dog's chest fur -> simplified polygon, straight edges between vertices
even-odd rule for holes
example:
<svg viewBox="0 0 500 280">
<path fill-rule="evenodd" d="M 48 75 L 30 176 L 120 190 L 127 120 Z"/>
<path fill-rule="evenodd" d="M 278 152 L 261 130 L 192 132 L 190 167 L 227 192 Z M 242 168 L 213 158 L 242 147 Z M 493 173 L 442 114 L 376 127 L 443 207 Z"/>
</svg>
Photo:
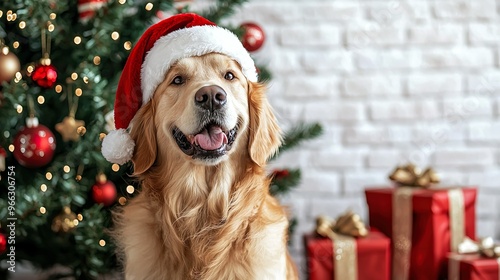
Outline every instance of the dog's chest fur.
<svg viewBox="0 0 500 280">
<path fill-rule="evenodd" d="M 202 176 L 186 176 L 181 180 L 174 178 L 167 183 L 158 193 L 144 192 L 140 194 L 124 207 L 121 222 L 118 229 L 121 248 L 127 263 L 125 270 L 127 279 L 188 279 L 187 275 L 193 279 L 285 279 L 286 269 L 286 245 L 285 234 L 288 223 L 276 200 L 260 189 L 268 187 L 265 176 L 236 176 L 234 167 L 230 168 L 221 167 Z"/>
</svg>

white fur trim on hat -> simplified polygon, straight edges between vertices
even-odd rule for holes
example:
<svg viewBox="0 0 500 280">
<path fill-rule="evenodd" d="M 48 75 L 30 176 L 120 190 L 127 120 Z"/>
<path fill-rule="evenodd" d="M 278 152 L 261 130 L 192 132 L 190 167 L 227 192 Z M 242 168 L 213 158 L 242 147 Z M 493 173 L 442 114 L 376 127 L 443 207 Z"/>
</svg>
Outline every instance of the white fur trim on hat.
<svg viewBox="0 0 500 280">
<path fill-rule="evenodd" d="M 129 133 L 124 129 L 112 130 L 103 140 L 101 151 L 106 160 L 112 163 L 116 163 L 121 165 L 127 162 L 132 158 L 134 150 L 135 144 Z"/>
<path fill-rule="evenodd" d="M 206 25 L 201 26 L 195 26 L 174 31 L 158 39 L 146 56 L 141 69 L 141 87 L 143 96 L 142 105 L 146 104 L 151 98 L 158 85 L 163 81 L 168 70 L 174 63 L 183 58 L 198 56 L 213 52 L 224 54 L 234 59 L 239 63 L 246 78 L 253 82 L 257 82 L 257 74 L 254 62 L 235 34 L 224 28 L 216 26 Z"/>
</svg>

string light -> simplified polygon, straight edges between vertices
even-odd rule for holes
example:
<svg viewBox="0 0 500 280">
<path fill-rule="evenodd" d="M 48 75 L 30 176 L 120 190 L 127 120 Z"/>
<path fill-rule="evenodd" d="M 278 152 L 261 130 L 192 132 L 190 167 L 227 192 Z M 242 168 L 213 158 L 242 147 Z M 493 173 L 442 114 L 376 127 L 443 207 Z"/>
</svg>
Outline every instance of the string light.
<svg viewBox="0 0 500 280">
<path fill-rule="evenodd" d="M 119 204 L 123 206 L 124 205 L 126 204 L 127 200 L 125 197 L 120 197 L 118 200 Z"/>
<path fill-rule="evenodd" d="M 86 128 L 83 126 L 79 126 L 77 129 L 77 131 L 78 135 L 83 136 L 86 132 Z"/>
<path fill-rule="evenodd" d="M 74 71 L 71 75 L 71 79 L 75 81 L 78 79 L 78 74 L 75 72 Z"/>
<path fill-rule="evenodd" d="M 82 40 L 80 36 L 75 36 L 74 38 L 74 42 L 77 46 L 78 45 L 80 44 Z"/>
<path fill-rule="evenodd" d="M 120 168 L 120 166 L 119 165 L 115 163 L 115 164 L 112 165 L 112 169 L 114 172 L 118 172 Z"/>
<path fill-rule="evenodd" d="M 147 11 L 151 11 L 153 7 L 153 4 L 150 2 L 146 4 L 145 9 Z"/>
<path fill-rule="evenodd" d="M 15 83 L 19 83 L 22 79 L 22 74 L 20 72 L 16 72 L 14 80 Z"/>
<path fill-rule="evenodd" d="M 73 223 L 75 226 L 78 226 L 79 222 L 76 218 L 75 220 L 74 218 Z"/>
<path fill-rule="evenodd" d="M 34 70 L 34 66 L 32 65 L 28 65 L 27 70 L 28 74 L 31 74 Z"/>
<path fill-rule="evenodd" d="M 56 18 L 56 14 L 55 13 L 51 13 L 49 16 L 49 17 L 51 20 L 55 20 Z"/>
<path fill-rule="evenodd" d="M 14 49 L 17 49 L 20 45 L 21 44 L 17 41 L 14 41 L 12 46 L 13 46 Z"/>
<path fill-rule="evenodd" d="M 93 59 L 93 62 L 96 66 L 100 64 L 101 62 L 101 58 L 99 56 L 95 56 Z"/>
<path fill-rule="evenodd" d="M 41 214 L 45 214 L 46 212 L 46 208 L 42 206 L 43 207 L 40 207 L 39 211 Z"/>
<path fill-rule="evenodd" d="M 40 188 L 42 192 L 46 192 L 47 190 L 47 185 L 46 184 L 42 184 L 40 187 Z"/>
<path fill-rule="evenodd" d="M 99 140 L 102 141 L 103 141 L 103 140 L 106 136 L 106 134 L 104 133 L 100 133 L 99 136 Z"/>
<path fill-rule="evenodd" d="M 26 26 L 26 22 L 24 21 L 20 21 L 19 23 L 19 27 L 20 29 L 24 29 Z"/>
<path fill-rule="evenodd" d="M 84 83 L 88 84 L 89 80 L 89 78 L 85 76 L 85 77 L 82 78 Z"/>
<path fill-rule="evenodd" d="M 70 171 L 70 167 L 67 165 L 66 164 L 63 168 L 63 170 L 65 173 L 69 173 Z"/>
<path fill-rule="evenodd" d="M 52 178 L 53 177 L 51 172 L 47 172 L 46 174 L 46 178 L 47 180 L 51 180 Z"/>
<path fill-rule="evenodd" d="M 120 35 L 119 34 L 117 31 L 115 31 L 111 33 L 111 38 L 114 40 L 118 40 Z"/>
<path fill-rule="evenodd" d="M 0 19 L 3 15 L 3 12 L 4 11 L 0 10 Z"/>
<path fill-rule="evenodd" d="M 55 88 L 56 93 L 61 93 L 62 91 L 62 86 L 60 85 L 56 85 Z"/>
<path fill-rule="evenodd" d="M 75 95 L 79 97 L 83 94 L 81 93 L 83 93 L 81 88 L 76 88 L 75 91 Z"/>
<path fill-rule="evenodd" d="M 8 148 L 11 153 L 14 152 L 15 148 L 15 147 L 12 143 L 11 146 L 10 144 Z"/>
<path fill-rule="evenodd" d="M 133 194 L 135 190 L 133 186 L 132 185 L 128 185 L 126 188 L 127 193 L 132 194 Z"/>
<path fill-rule="evenodd" d="M 53 32 L 55 28 L 55 27 L 49 20 L 47 23 L 47 29 L 49 32 Z"/>
<path fill-rule="evenodd" d="M 99 242 L 99 245 L 102 247 L 104 247 L 106 244 L 105 240 L 101 239 Z"/>
<path fill-rule="evenodd" d="M 124 49 L 127 50 L 131 50 L 132 46 L 132 45 L 131 41 L 126 41 L 124 44 Z"/>
<path fill-rule="evenodd" d="M 23 108 L 21 104 L 20 106 L 19 104 L 16 106 L 16 110 L 18 114 L 21 114 L 23 112 Z"/>
<path fill-rule="evenodd" d="M 10 11 L 7 11 L 7 21 L 15 21 L 17 18 L 17 14 L 12 12 L 12 10 L 8 10 Z"/>
<path fill-rule="evenodd" d="M 83 220 L 83 215 L 82 214 L 78 214 L 77 217 L 78 220 L 81 221 Z"/>
<path fill-rule="evenodd" d="M 14 81 L 16 82 L 14 83 L 19 83 L 22 79 L 22 74 L 20 72 L 16 72 Z"/>
<path fill-rule="evenodd" d="M 126 0 L 119 0 L 118 3 L 123 5 L 124 4 L 126 3 Z"/>
<path fill-rule="evenodd" d="M 37 102 L 41 105 L 45 103 L 45 99 L 44 96 L 41 95 L 37 97 Z"/>
<path fill-rule="evenodd" d="M 84 170 L 84 166 L 81 164 L 78 166 L 77 173 L 75 180 L 78 182 L 82 180 L 82 175 Z"/>
</svg>

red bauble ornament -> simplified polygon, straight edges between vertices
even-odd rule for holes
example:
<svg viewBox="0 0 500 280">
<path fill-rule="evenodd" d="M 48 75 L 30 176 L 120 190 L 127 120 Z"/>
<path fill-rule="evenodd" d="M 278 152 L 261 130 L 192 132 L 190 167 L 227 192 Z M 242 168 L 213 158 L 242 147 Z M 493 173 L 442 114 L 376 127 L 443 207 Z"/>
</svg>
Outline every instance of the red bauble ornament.
<svg viewBox="0 0 500 280">
<path fill-rule="evenodd" d="M 85 23 L 87 22 L 95 16 L 95 11 L 105 6 L 106 5 L 108 0 L 78 0 L 77 9 L 78 9 L 79 17 L 80 22 Z"/>
<path fill-rule="evenodd" d="M 0 146 L 0 172 L 6 171 L 5 170 L 5 159 L 7 155 L 7 154 L 4 148 Z"/>
<path fill-rule="evenodd" d="M 52 160 L 56 146 L 56 141 L 53 133 L 45 126 L 38 124 L 38 118 L 28 118 L 26 122 L 26 126 L 21 128 L 19 132 L 16 135 L 13 142 L 14 148 L 13 156 L 23 167 L 34 168 L 41 167 L 47 164 Z"/>
<path fill-rule="evenodd" d="M 275 170 L 273 173 L 274 177 L 277 179 L 281 179 L 289 176 L 289 170 L 285 169 L 281 170 Z"/>
<path fill-rule="evenodd" d="M 94 201 L 99 204 L 103 204 L 105 206 L 110 206 L 114 204 L 116 200 L 117 195 L 116 186 L 111 181 L 107 180 L 105 174 L 98 174 L 96 182 L 92 187 L 92 196 Z"/>
<path fill-rule="evenodd" d="M 7 246 L 7 236 L 5 234 L 1 233 L 0 234 L 0 255 L 6 252 Z"/>
<path fill-rule="evenodd" d="M 32 80 L 39 86 L 45 88 L 50 88 L 55 84 L 57 77 L 57 72 L 55 67 L 51 65 L 39 65 L 35 67 L 35 69 L 31 75 L 32 75 Z"/>
<path fill-rule="evenodd" d="M 261 27 L 258 25 L 254 23 L 245 23 L 240 26 L 244 31 L 244 33 L 241 39 L 242 43 L 244 47 L 247 51 L 252 52 L 257 50 L 260 49 L 263 44 L 265 40 L 265 34 Z"/>
</svg>

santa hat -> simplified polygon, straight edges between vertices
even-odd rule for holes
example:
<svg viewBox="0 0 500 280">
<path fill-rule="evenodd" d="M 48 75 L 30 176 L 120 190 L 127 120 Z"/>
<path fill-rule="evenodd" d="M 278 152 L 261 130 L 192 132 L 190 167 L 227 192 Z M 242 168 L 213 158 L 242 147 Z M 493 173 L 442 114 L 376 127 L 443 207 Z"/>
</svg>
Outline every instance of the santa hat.
<svg viewBox="0 0 500 280">
<path fill-rule="evenodd" d="M 186 14 L 179 14 L 158 22 L 145 31 L 131 52 L 121 75 L 116 94 L 114 109 L 115 130 L 111 131 L 104 139 L 102 143 L 102 153 L 107 160 L 113 163 L 124 164 L 132 158 L 135 144 L 129 134 L 130 124 L 139 109 L 151 99 L 157 87 L 163 80 L 168 70 L 174 63 L 183 58 L 198 56 L 213 52 L 227 55 L 239 63 L 246 78 L 251 81 L 257 81 L 257 74 L 254 62 L 235 34 L 228 30 L 219 26 L 196 14 L 190 13 Z"/>
</svg>

